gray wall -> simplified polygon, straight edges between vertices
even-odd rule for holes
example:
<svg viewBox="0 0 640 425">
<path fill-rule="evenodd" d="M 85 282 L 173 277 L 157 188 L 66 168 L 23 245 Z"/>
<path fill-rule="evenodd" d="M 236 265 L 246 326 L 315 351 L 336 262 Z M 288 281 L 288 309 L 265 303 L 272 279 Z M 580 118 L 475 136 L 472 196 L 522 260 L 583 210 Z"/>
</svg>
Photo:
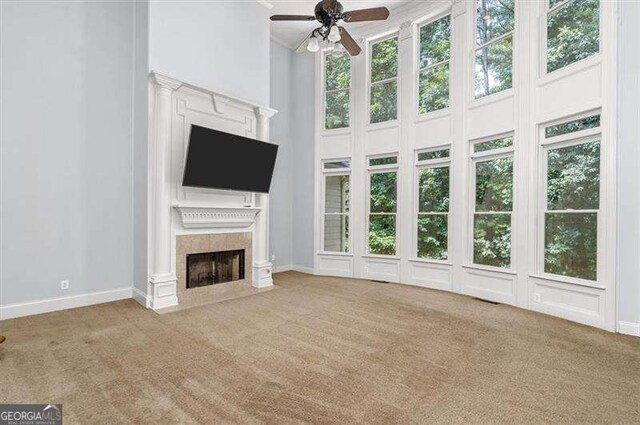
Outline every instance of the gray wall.
<svg viewBox="0 0 640 425">
<path fill-rule="evenodd" d="M 619 6 L 619 93 L 618 164 L 618 271 L 617 279 L 618 320 L 631 323 L 640 323 L 640 51 L 638 45 L 640 41 L 640 1 L 620 1 Z"/>
<path fill-rule="evenodd" d="M 3 305 L 131 286 L 133 256 L 132 131 L 133 65 L 133 6 L 131 2 L 2 2 L 2 118 L 1 141 L 2 267 L 1 276 Z M 62 292 L 59 284 L 62 279 L 70 279 L 70 289 Z"/>
<path fill-rule="evenodd" d="M 269 46 L 270 42 L 269 11 L 255 1 L 182 1 L 150 0 L 150 34 L 149 57 L 151 69 L 183 81 L 222 92 L 267 106 L 269 102 Z"/>
<path fill-rule="evenodd" d="M 271 257 L 274 261 L 275 270 L 292 265 L 292 258 L 293 174 L 292 170 L 293 148 L 292 127 L 292 80 L 293 52 L 277 43 L 271 41 L 270 68 L 270 106 L 279 112 L 271 119 L 270 134 L 270 141 L 279 145 L 278 154 L 272 182 L 272 188 L 270 192 L 270 226 L 269 233 Z"/>
<path fill-rule="evenodd" d="M 134 139 L 133 160 L 134 164 L 133 187 L 134 194 L 133 215 L 133 285 L 146 294 L 148 278 L 147 216 L 148 178 L 148 149 L 148 80 L 149 62 L 148 58 L 149 8 L 149 0 L 136 0 L 134 14 L 135 33 L 134 46 L 135 51 L 134 59 Z"/>
<path fill-rule="evenodd" d="M 292 123 L 293 152 L 293 265 L 310 268 L 314 268 L 314 161 L 315 89 L 315 54 L 294 54 L 293 60 L 292 83 L 292 102 L 293 106 Z"/>
</svg>

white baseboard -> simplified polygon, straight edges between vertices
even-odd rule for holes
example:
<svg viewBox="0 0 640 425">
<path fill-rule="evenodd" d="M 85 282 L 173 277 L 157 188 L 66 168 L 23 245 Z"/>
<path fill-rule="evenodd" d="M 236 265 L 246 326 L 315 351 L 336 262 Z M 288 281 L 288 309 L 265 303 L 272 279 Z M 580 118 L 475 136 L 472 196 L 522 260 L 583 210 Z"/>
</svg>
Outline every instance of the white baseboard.
<svg viewBox="0 0 640 425">
<path fill-rule="evenodd" d="M 619 322 L 618 323 L 618 331 L 619 333 L 633 336 L 637 336 L 640 337 L 640 323 L 626 322 L 621 321 Z"/>
<path fill-rule="evenodd" d="M 285 272 L 293 270 L 293 265 L 289 264 L 290 265 L 276 266 L 273 269 L 273 273 L 278 273 Z"/>
<path fill-rule="evenodd" d="M 132 291 L 132 295 L 133 299 L 146 308 L 150 308 L 151 303 L 150 299 L 144 292 L 139 289 L 133 286 Z"/>
<path fill-rule="evenodd" d="M 7 319 L 45 313 L 103 303 L 132 298 L 132 287 L 123 287 L 116 289 L 85 294 L 67 296 L 29 302 L 12 304 L 0 306 L 0 318 Z"/>
<path fill-rule="evenodd" d="M 302 266 L 294 265 L 292 266 L 292 270 L 303 273 L 310 274 L 315 274 L 315 272 L 313 268 L 306 267 Z"/>
</svg>

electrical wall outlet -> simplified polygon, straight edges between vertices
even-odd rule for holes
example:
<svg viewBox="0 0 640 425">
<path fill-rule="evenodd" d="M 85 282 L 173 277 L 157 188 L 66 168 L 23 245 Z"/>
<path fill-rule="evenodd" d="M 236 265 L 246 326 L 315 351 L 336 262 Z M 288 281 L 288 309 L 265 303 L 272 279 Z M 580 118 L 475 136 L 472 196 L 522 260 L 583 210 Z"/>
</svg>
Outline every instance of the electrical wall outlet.
<svg viewBox="0 0 640 425">
<path fill-rule="evenodd" d="M 271 262 L 274 263 L 275 263 L 276 257 L 277 256 L 273 255 L 271 257 Z"/>
<path fill-rule="evenodd" d="M 539 293 L 534 293 L 533 299 L 534 297 L 534 302 L 541 302 L 541 294 Z"/>
<path fill-rule="evenodd" d="M 69 288 L 69 280 L 63 280 L 62 282 L 61 280 L 60 286 L 61 290 L 68 290 Z"/>
</svg>

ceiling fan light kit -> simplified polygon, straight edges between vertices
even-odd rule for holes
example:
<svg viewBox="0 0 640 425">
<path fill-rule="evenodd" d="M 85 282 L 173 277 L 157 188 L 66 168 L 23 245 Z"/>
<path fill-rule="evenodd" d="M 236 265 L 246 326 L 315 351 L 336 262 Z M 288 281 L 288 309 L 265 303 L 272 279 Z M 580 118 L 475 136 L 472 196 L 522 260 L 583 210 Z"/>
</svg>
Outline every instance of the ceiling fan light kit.
<svg viewBox="0 0 640 425">
<path fill-rule="evenodd" d="M 328 45 L 326 50 L 332 51 L 332 56 L 337 57 L 341 56 L 345 50 L 351 56 L 357 56 L 361 51 L 361 49 L 345 28 L 336 24 L 341 20 L 346 23 L 353 22 L 360 22 L 380 20 L 386 20 L 390 14 L 386 7 L 380 7 L 365 9 L 343 12 L 343 7 L 341 3 L 336 0 L 322 0 L 315 7 L 314 16 L 308 15 L 275 15 L 271 16 L 271 21 L 311 21 L 316 20 L 322 25 L 314 30 L 303 42 L 303 45 L 308 38 L 307 50 L 311 52 L 316 52 L 320 50 L 320 45 L 319 38 Z"/>
</svg>

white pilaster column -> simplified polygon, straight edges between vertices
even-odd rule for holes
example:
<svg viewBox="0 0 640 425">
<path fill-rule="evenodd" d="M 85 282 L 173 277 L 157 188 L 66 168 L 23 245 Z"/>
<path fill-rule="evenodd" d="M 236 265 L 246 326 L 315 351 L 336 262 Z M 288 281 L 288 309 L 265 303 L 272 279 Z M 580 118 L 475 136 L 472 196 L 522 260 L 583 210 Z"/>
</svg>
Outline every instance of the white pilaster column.
<svg viewBox="0 0 640 425">
<path fill-rule="evenodd" d="M 272 277 L 272 264 L 269 259 L 269 194 L 256 194 L 255 202 L 257 207 L 262 208 L 256 217 L 254 229 L 253 242 L 253 286 L 257 288 L 262 288 L 272 286 L 273 282 Z M 256 115 L 257 123 L 257 139 L 265 142 L 269 140 L 269 119 L 274 116 L 277 111 L 268 108 L 256 107 L 254 110 Z"/>
<path fill-rule="evenodd" d="M 177 280 L 171 258 L 172 243 L 171 236 L 171 147 L 172 119 L 172 98 L 174 90 L 180 87 L 181 83 L 168 77 L 153 73 L 150 79 L 154 87 L 153 112 L 150 117 L 152 125 L 149 141 L 149 149 L 151 173 L 150 187 L 152 196 L 150 201 L 149 216 L 153 229 L 151 273 L 149 282 L 150 308 L 157 309 L 177 305 L 176 286 Z"/>
</svg>

